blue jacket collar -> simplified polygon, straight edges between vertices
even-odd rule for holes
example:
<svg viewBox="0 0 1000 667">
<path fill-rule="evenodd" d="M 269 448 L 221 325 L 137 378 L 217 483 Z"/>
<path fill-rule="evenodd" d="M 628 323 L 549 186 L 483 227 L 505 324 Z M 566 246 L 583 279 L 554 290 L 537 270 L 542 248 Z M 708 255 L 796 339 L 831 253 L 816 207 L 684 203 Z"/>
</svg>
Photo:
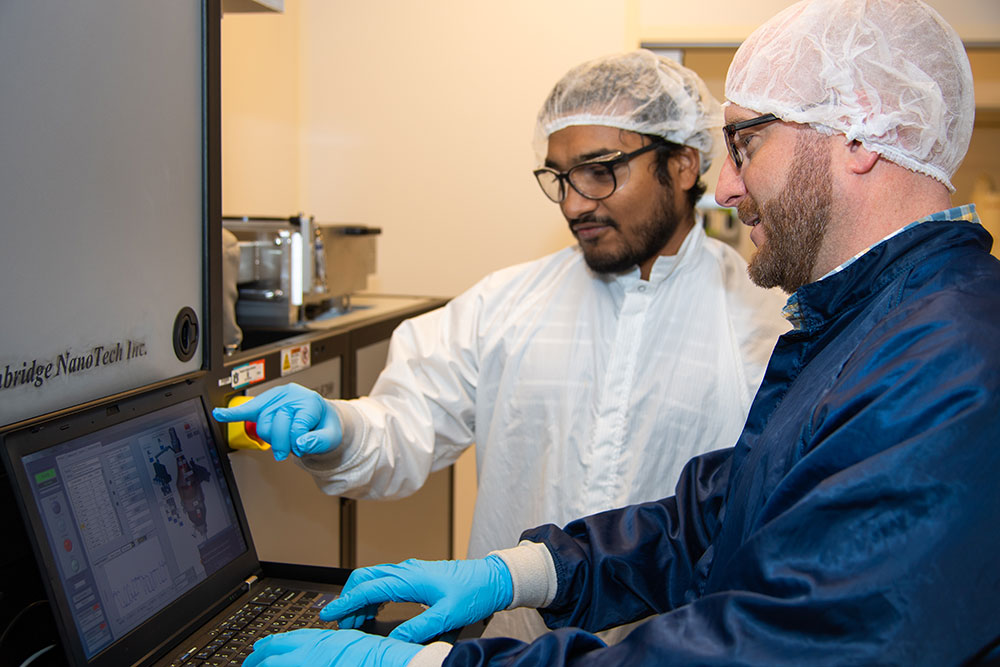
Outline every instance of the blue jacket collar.
<svg viewBox="0 0 1000 667">
<path fill-rule="evenodd" d="M 799 288 L 790 298 L 786 308 L 797 329 L 808 331 L 819 329 L 839 314 L 866 301 L 902 273 L 942 250 L 968 244 L 982 247 L 988 252 L 992 244 L 991 236 L 979 223 L 960 220 L 930 220 L 914 226 L 880 243 L 839 272 Z"/>
</svg>

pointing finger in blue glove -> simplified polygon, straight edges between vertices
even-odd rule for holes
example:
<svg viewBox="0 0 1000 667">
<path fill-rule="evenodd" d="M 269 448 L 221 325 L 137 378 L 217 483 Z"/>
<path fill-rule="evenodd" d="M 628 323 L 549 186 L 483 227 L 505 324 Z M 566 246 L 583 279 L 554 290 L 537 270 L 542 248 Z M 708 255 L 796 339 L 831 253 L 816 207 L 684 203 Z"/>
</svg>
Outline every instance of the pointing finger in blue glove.
<svg viewBox="0 0 1000 667">
<path fill-rule="evenodd" d="M 246 421 L 255 422 L 258 435 L 271 445 L 274 458 L 279 461 L 284 460 L 291 453 L 300 456 L 331 451 L 340 445 L 342 438 L 342 427 L 336 411 L 330 403 L 316 392 L 294 383 L 289 384 L 267 390 L 246 403 L 229 408 L 214 408 L 212 415 L 219 422 Z"/>
</svg>

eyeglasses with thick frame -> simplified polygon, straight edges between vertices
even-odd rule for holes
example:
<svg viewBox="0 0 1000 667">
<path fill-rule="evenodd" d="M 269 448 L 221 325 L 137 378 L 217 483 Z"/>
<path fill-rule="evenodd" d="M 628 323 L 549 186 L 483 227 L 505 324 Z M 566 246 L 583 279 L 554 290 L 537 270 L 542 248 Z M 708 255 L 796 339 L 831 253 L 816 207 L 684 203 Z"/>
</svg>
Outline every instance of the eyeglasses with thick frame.
<svg viewBox="0 0 1000 667">
<path fill-rule="evenodd" d="M 728 153 L 738 171 L 742 166 L 744 161 L 747 159 L 745 144 L 740 142 L 738 134 L 741 130 L 780 120 L 778 117 L 770 113 L 743 121 L 728 124 L 723 126 L 723 132 Z"/>
<path fill-rule="evenodd" d="M 543 192 L 553 202 L 560 203 L 565 200 L 567 192 L 566 182 L 584 198 L 591 200 L 601 200 L 609 197 L 626 184 L 630 175 L 629 162 L 636 157 L 664 144 L 664 142 L 654 140 L 634 151 L 627 153 L 619 151 L 590 159 L 573 166 L 562 172 L 546 167 L 536 169 L 533 173 Z"/>
</svg>

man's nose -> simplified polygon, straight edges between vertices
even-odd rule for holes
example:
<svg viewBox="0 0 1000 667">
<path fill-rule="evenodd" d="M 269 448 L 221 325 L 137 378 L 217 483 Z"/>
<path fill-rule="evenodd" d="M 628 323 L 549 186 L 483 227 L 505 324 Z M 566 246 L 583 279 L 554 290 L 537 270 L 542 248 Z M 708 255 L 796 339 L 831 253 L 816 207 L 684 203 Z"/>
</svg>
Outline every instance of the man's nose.
<svg viewBox="0 0 1000 667">
<path fill-rule="evenodd" d="M 594 200 L 584 197 L 580 194 L 572 187 L 567 184 L 566 196 L 560 205 L 564 216 L 569 220 L 576 219 L 587 213 L 593 212 L 599 204 L 599 200 Z"/>
<path fill-rule="evenodd" d="M 727 156 L 724 161 L 721 169 L 717 186 L 715 190 L 715 200 L 721 207 L 737 207 L 739 203 L 746 195 L 746 188 L 739 170 L 735 166 L 731 157 Z"/>
</svg>

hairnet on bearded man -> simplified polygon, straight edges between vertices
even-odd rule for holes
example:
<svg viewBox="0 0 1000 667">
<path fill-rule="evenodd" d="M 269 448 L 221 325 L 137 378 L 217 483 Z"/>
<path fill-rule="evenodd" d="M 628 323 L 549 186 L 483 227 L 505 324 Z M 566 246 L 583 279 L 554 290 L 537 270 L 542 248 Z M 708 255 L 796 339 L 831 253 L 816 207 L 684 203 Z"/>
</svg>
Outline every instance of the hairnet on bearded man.
<svg viewBox="0 0 1000 667">
<path fill-rule="evenodd" d="M 770 112 L 785 121 L 806 124 L 825 134 L 843 133 L 849 141 L 859 140 L 864 147 L 907 169 L 930 176 L 954 191 L 951 179 L 965 155 L 971 138 L 975 104 L 971 68 L 959 35 L 937 13 L 912 0 L 832 0 L 828 2 L 797 3 L 782 11 L 751 35 L 739 48 L 728 71 L 725 94 L 730 103 L 765 114 Z"/>
</svg>

